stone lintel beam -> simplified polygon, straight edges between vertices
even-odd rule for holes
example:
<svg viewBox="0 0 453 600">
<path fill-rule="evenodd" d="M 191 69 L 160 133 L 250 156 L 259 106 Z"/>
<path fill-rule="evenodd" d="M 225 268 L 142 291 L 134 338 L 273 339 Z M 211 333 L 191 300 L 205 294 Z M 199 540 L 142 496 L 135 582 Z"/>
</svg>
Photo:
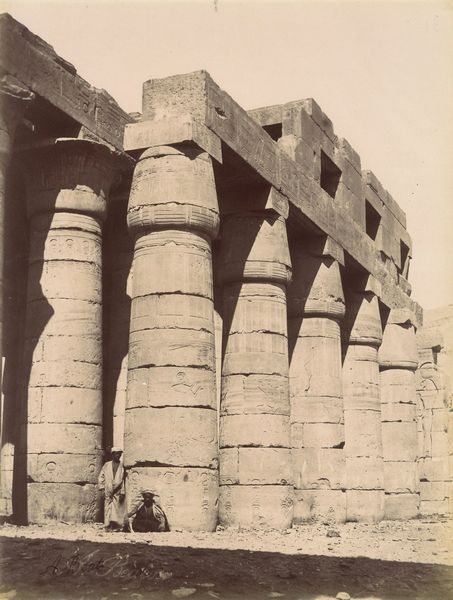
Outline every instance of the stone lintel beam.
<svg viewBox="0 0 453 600">
<path fill-rule="evenodd" d="M 129 152 L 140 150 L 144 151 L 148 148 L 154 146 L 163 146 L 187 143 L 191 141 L 220 163 L 222 163 L 221 139 L 203 124 L 199 122 L 190 115 L 182 115 L 171 118 L 143 121 L 126 125 L 124 133 L 124 149 Z"/>
<path fill-rule="evenodd" d="M 334 240 L 328 236 L 320 236 L 311 239 L 308 245 L 308 249 L 309 253 L 315 256 L 330 258 L 336 260 L 340 265 L 344 266 L 345 264 L 344 249 Z"/>
<path fill-rule="evenodd" d="M 339 209 L 327 194 L 320 194 L 315 184 L 306 174 L 303 167 L 290 158 L 255 120 L 226 93 L 219 88 L 206 71 L 200 71 L 192 73 L 145 81 L 143 91 L 143 119 L 167 118 L 188 113 L 211 130 L 265 180 L 289 199 L 289 223 L 306 225 L 307 220 L 338 243 L 352 258 L 377 279 L 383 281 L 385 274 L 376 245 L 350 216 Z M 393 299 L 388 287 L 383 287 L 380 299 L 391 307 Z M 401 304 L 413 307 L 410 298 L 401 293 Z"/>
<path fill-rule="evenodd" d="M 75 67 L 57 55 L 51 46 L 5 12 L 0 17 L 0 69 L 21 80 L 30 90 L 39 95 L 53 105 L 118 149 L 122 150 L 123 131 L 126 123 L 133 122 L 133 118 L 120 108 L 111 96 L 104 90 L 95 88 L 78 75 Z"/>
</svg>

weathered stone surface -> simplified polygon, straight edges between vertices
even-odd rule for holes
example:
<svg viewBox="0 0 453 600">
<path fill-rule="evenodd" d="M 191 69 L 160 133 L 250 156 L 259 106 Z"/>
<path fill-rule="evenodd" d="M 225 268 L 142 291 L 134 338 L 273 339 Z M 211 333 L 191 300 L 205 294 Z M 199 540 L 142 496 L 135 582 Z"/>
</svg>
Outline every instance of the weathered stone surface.
<svg viewBox="0 0 453 600">
<path fill-rule="evenodd" d="M 393 493 L 399 494 L 406 493 L 414 493 L 418 491 L 419 487 L 418 474 L 418 470 L 416 462 L 400 461 L 384 461 L 384 476 L 386 496 L 386 500 Z"/>
<path fill-rule="evenodd" d="M 31 483 L 27 485 L 28 501 L 28 518 L 30 523 L 44 523 L 50 521 L 61 521 L 77 523 L 82 523 L 95 520 L 98 515 L 98 507 L 96 486 L 91 484 L 80 485 L 76 484 L 58 482 L 60 483 Z"/>
<path fill-rule="evenodd" d="M 65 452 L 68 454 L 79 454 L 98 453 L 101 447 L 102 432 L 100 426 L 77 424 L 65 424 L 48 422 L 46 423 L 29 423 L 27 429 L 27 449 L 30 454 L 41 453 L 58 453 Z M 52 414 L 48 414 L 48 420 L 52 418 Z"/>
<path fill-rule="evenodd" d="M 130 469 L 127 481 L 127 494 L 129 506 L 138 496 L 142 489 L 152 489 L 159 495 L 161 504 L 167 516 L 171 530 L 196 531 L 213 531 L 217 524 L 218 484 L 218 471 L 214 469 L 192 468 L 177 468 L 165 466 L 167 467 L 135 467 Z"/>
<path fill-rule="evenodd" d="M 191 367 L 182 367 L 164 366 L 151 369 L 141 368 L 130 370 L 127 384 L 129 409 L 141 407 L 155 407 L 159 408 L 169 406 L 203 407 L 216 409 L 215 382 L 212 371 Z"/>
<path fill-rule="evenodd" d="M 217 420 L 216 411 L 191 407 L 133 408 L 128 407 L 127 414 L 127 427 L 125 433 L 125 447 L 124 464 L 129 467 L 143 463 L 157 463 L 162 465 L 208 467 L 213 465 L 217 459 Z"/>
<path fill-rule="evenodd" d="M 277 374 L 262 375 L 258 374 L 247 375 L 239 374 L 225 377 L 221 387 L 221 413 L 226 415 L 251 414 L 266 414 L 289 415 L 288 391 L 288 378 Z"/>
<path fill-rule="evenodd" d="M 282 448 L 260 448 L 241 447 L 237 448 L 225 448 L 220 450 L 220 485 L 227 485 L 237 484 L 244 485 L 287 485 L 292 483 L 293 475 L 291 465 L 291 450 Z"/>
<path fill-rule="evenodd" d="M 289 417 L 284 415 L 272 414 L 243 414 L 241 415 L 226 415 L 222 416 L 220 424 L 220 447 L 226 447 L 245 446 L 268 447 L 278 447 L 289 448 Z"/>
<path fill-rule="evenodd" d="M 298 524 L 308 520 L 315 519 L 322 522 L 328 520 L 343 524 L 346 520 L 346 492 L 341 490 L 319 489 L 299 490 L 295 489 L 294 524 Z"/>
<path fill-rule="evenodd" d="M 271 485 L 227 485 L 221 487 L 219 510 L 219 520 L 222 525 L 232 527 L 269 529 L 284 530 L 291 526 L 293 514 L 293 489 L 289 486 L 279 485 L 275 486 Z"/>
<path fill-rule="evenodd" d="M 384 490 L 346 490 L 346 521 L 371 522 L 378 522 L 384 518 Z"/>
<path fill-rule="evenodd" d="M 53 454 L 29 454 L 28 459 L 28 476 L 31 481 L 35 481 L 43 483 L 49 482 L 62 483 L 74 483 L 83 482 L 96 484 L 101 465 L 101 457 L 100 453 L 87 455 L 79 454 Z"/>
<path fill-rule="evenodd" d="M 346 460 L 346 464 L 345 487 L 349 490 L 382 490 L 384 487 L 384 474 L 382 461 L 379 457 L 355 456 L 348 456 Z"/>
<path fill-rule="evenodd" d="M 411 462 L 416 461 L 417 457 L 416 430 L 417 432 L 416 423 L 415 421 L 412 422 L 386 422 L 382 423 L 382 434 L 384 458 L 387 461 L 406 461 Z"/>
<path fill-rule="evenodd" d="M 394 494 L 385 494 L 385 518 L 395 520 L 404 520 L 414 518 L 419 514 L 420 506 L 420 498 L 418 494 L 412 493 L 402 493 Z"/>
<path fill-rule="evenodd" d="M 342 449 L 334 448 L 317 448 L 304 447 L 299 449 L 293 448 L 292 453 L 294 468 L 294 480 L 295 488 L 299 490 L 328 489 L 341 489 L 345 487 L 345 457 Z"/>
</svg>

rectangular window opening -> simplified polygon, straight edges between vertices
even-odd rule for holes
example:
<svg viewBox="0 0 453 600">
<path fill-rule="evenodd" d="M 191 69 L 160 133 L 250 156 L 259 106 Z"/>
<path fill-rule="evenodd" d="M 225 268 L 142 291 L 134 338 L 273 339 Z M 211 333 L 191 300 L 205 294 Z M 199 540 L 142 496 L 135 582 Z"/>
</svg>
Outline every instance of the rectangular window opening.
<svg viewBox="0 0 453 600">
<path fill-rule="evenodd" d="M 401 275 L 407 279 L 408 275 L 408 265 L 409 247 L 402 241 L 404 240 L 400 240 L 400 248 L 401 266 L 398 270 Z"/>
<path fill-rule="evenodd" d="M 365 200 L 366 204 L 366 211 L 365 215 L 366 231 L 367 234 L 371 239 L 376 240 L 377 235 L 379 228 L 381 220 L 381 216 L 379 214 L 369 202 Z"/>
<path fill-rule="evenodd" d="M 263 126 L 263 128 L 274 141 L 278 141 L 278 139 L 282 137 L 282 124 L 280 123 L 276 123 L 278 124 L 275 124 Z"/>
<path fill-rule="evenodd" d="M 335 198 L 336 193 L 341 176 L 342 172 L 334 162 L 321 149 L 321 177 L 320 184 L 323 189 L 333 198 Z"/>
</svg>

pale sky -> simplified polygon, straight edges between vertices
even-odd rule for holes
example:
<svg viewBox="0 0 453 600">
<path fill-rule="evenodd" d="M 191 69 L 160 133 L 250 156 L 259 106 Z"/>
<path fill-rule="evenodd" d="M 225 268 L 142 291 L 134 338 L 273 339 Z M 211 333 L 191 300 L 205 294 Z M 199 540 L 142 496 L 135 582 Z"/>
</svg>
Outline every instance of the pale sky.
<svg viewBox="0 0 453 600">
<path fill-rule="evenodd" d="M 134 2 L 123 0 L 74 1 L 0 0 L 0 7 L 50 43 L 61 56 L 75 65 L 80 75 L 97 87 L 105 88 L 127 112 L 140 111 L 142 84 L 145 80 L 203 69 L 207 70 L 218 84 L 246 109 L 313 97 L 332 120 L 337 134 L 348 139 L 361 156 L 363 169 L 371 169 L 407 214 L 408 228 L 413 240 L 413 258 L 410 274 L 414 298 L 427 309 L 453 303 L 453 117 L 453 1 L 356 2 L 256 1 L 207 0 L 178 2 L 142 0 Z"/>
</svg>

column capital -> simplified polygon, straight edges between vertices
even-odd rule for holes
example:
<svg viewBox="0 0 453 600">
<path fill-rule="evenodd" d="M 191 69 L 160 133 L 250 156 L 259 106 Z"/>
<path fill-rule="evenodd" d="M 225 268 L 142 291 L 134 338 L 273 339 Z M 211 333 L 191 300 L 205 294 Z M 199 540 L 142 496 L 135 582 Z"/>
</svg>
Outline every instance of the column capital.
<svg viewBox="0 0 453 600">
<path fill-rule="evenodd" d="M 135 168 L 129 201 L 127 219 L 129 228 L 134 234 L 165 229 L 179 229 L 193 231 L 204 234 L 213 239 L 217 236 L 219 224 L 219 214 L 212 162 L 208 154 L 195 147 L 158 146 L 147 149 L 140 157 Z"/>
<path fill-rule="evenodd" d="M 370 346 L 377 349 L 381 344 L 382 340 L 382 324 L 380 315 L 378 299 L 376 295 L 368 290 L 358 292 L 351 292 L 346 294 L 346 310 L 344 336 L 349 343 Z"/>
<path fill-rule="evenodd" d="M 221 238 L 220 269 L 219 279 L 222 284 L 235 282 L 250 281 L 258 281 L 273 282 L 277 284 L 287 285 L 291 279 L 291 262 L 288 244 L 285 219 L 274 212 L 264 210 L 251 213 L 245 211 L 241 214 L 227 215 L 222 219 Z"/>
<path fill-rule="evenodd" d="M 28 216 L 32 217 L 40 213 L 65 212 L 72 212 L 89 215 L 103 222 L 107 211 L 107 201 L 110 189 L 118 173 L 132 167 L 132 159 L 123 154 L 95 141 L 73 138 L 59 138 L 36 145 L 21 152 L 28 198 Z"/>
<path fill-rule="evenodd" d="M 389 320 L 388 320 L 384 330 L 382 343 L 379 350 L 379 364 L 381 369 L 405 369 L 414 371 L 417 369 L 419 360 L 416 339 L 415 329 L 411 321 L 406 319 L 402 320 L 402 316 L 396 317 L 394 311 L 391 311 Z"/>
<path fill-rule="evenodd" d="M 289 288 L 288 301 L 288 313 L 290 317 L 314 316 L 327 317 L 338 319 L 343 318 L 345 313 L 345 303 L 339 266 L 339 262 L 332 257 L 330 253 L 324 253 L 325 244 L 304 246 L 296 241 L 291 248 L 293 268 L 293 280 Z"/>
</svg>

